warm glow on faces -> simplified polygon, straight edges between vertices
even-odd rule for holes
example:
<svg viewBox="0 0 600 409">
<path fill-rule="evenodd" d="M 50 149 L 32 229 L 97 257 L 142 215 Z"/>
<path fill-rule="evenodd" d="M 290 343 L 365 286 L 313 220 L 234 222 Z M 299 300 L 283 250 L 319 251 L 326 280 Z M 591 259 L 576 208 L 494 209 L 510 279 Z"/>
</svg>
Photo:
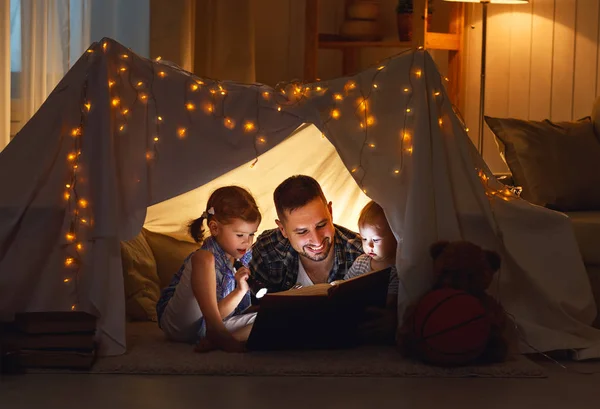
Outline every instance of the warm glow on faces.
<svg viewBox="0 0 600 409">
<path fill-rule="evenodd" d="M 359 231 L 362 238 L 363 251 L 375 261 L 391 261 L 395 260 L 397 242 L 386 220 L 382 217 L 378 217 L 372 224 L 366 223 L 359 227 Z"/>
<path fill-rule="evenodd" d="M 275 220 L 284 237 L 288 238 L 293 248 L 302 256 L 314 261 L 323 261 L 327 258 L 332 248 L 334 241 L 335 229 L 333 224 L 331 208 L 331 203 L 325 204 L 320 198 L 316 198 L 303 206 L 290 212 L 285 210 L 285 220 Z"/>
<path fill-rule="evenodd" d="M 208 225 L 210 230 L 211 235 L 215 238 L 217 242 L 226 253 L 235 259 L 241 258 L 251 247 L 253 243 L 255 234 L 258 228 L 259 222 L 250 223 L 237 218 L 231 220 L 226 223 L 222 223 L 215 220 L 211 220 Z"/>
</svg>

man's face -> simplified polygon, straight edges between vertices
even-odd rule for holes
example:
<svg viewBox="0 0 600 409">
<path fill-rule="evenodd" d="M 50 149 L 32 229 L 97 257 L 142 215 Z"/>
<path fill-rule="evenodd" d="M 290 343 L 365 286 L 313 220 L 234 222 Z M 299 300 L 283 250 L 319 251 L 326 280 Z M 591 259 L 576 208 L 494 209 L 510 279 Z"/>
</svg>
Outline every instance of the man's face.
<svg viewBox="0 0 600 409">
<path fill-rule="evenodd" d="M 277 225 L 282 233 L 290 242 L 293 248 L 302 256 L 314 261 L 324 261 L 330 253 L 334 240 L 335 229 L 333 225 L 331 207 L 331 203 L 325 204 L 320 198 L 316 198 L 300 208 L 296 209 L 291 212 L 285 210 L 285 215 L 284 220 L 276 220 Z"/>
</svg>

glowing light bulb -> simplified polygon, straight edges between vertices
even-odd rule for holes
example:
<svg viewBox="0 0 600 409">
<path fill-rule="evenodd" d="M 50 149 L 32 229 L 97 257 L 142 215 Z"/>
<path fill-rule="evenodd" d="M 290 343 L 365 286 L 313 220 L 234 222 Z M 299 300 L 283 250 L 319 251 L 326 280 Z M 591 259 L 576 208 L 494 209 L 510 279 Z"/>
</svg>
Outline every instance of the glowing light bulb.
<svg viewBox="0 0 600 409">
<path fill-rule="evenodd" d="M 216 94 L 217 91 L 214 89 L 210 89 L 210 93 L 212 94 Z"/>
<path fill-rule="evenodd" d="M 81 128 L 75 128 L 71 131 L 71 135 L 74 137 L 82 135 L 81 134 Z"/>
<path fill-rule="evenodd" d="M 115 85 L 115 81 L 111 80 L 108 81 L 109 88 L 110 88 Z"/>
<path fill-rule="evenodd" d="M 322 89 L 322 87 L 318 86 L 314 89 L 317 91 L 321 91 Z"/>
<path fill-rule="evenodd" d="M 422 76 L 422 71 L 419 69 L 415 71 L 415 76 L 419 78 Z"/>
<path fill-rule="evenodd" d="M 157 56 L 155 59 L 156 62 L 160 61 L 162 58 L 161 56 Z"/>
<path fill-rule="evenodd" d="M 196 83 L 201 86 L 204 85 L 204 82 L 200 80 L 196 80 Z"/>
<path fill-rule="evenodd" d="M 368 109 L 368 100 L 365 98 L 359 98 L 357 101 L 359 110 L 364 112 L 365 111 Z"/>
<path fill-rule="evenodd" d="M 224 118 L 224 126 L 229 129 L 231 130 L 234 129 L 235 125 L 235 121 L 232 119 L 228 117 Z"/>
<path fill-rule="evenodd" d="M 106 51 L 107 47 L 107 42 L 104 42 L 102 45 L 103 50 Z"/>
<path fill-rule="evenodd" d="M 207 114 L 215 112 L 214 111 L 214 106 L 210 103 L 208 103 L 203 106 L 204 110 Z"/>
<path fill-rule="evenodd" d="M 154 153 L 150 151 L 148 151 L 145 156 L 147 160 L 152 160 L 154 157 Z"/>
<path fill-rule="evenodd" d="M 122 54 L 121 57 L 125 59 L 129 58 L 130 57 L 126 54 Z"/>
<path fill-rule="evenodd" d="M 82 243 L 77 243 L 76 246 L 77 250 L 81 251 L 82 249 L 83 251 L 83 247 Z"/>
<path fill-rule="evenodd" d="M 334 100 L 340 101 L 344 99 L 343 98 L 342 94 L 338 93 L 335 93 L 333 96 Z"/>
<path fill-rule="evenodd" d="M 348 81 L 345 85 L 344 87 L 346 91 L 353 90 L 355 87 L 356 89 L 356 83 L 352 81 Z"/>
<path fill-rule="evenodd" d="M 143 86 L 143 82 L 141 81 L 140 81 L 136 84 L 138 88 L 139 87 L 142 87 Z"/>
<path fill-rule="evenodd" d="M 378 88 L 378 84 L 374 83 L 373 86 L 373 88 L 377 89 Z"/>
<path fill-rule="evenodd" d="M 331 117 L 334 119 L 338 119 L 341 115 L 339 110 L 337 109 L 333 109 L 331 112 Z"/>
<path fill-rule="evenodd" d="M 113 98 L 111 102 L 112 106 L 115 107 L 119 106 L 120 102 L 120 99 L 118 98 Z"/>
<path fill-rule="evenodd" d="M 351 171 L 351 173 L 355 173 L 357 170 L 357 168 L 353 168 Z"/>
<path fill-rule="evenodd" d="M 159 138 L 158 137 L 154 137 L 153 141 L 154 139 L 154 142 L 158 142 L 159 140 Z"/>
<path fill-rule="evenodd" d="M 369 146 L 371 148 L 375 148 L 375 144 L 374 143 L 370 143 Z"/>
<path fill-rule="evenodd" d="M 196 107 L 195 106 L 193 103 L 188 103 L 186 104 L 186 108 L 188 111 L 192 111 L 195 110 Z"/>
<path fill-rule="evenodd" d="M 177 133 L 177 134 L 180 139 L 185 137 L 187 132 L 186 128 L 180 127 L 182 128 L 178 128 Z"/>
<path fill-rule="evenodd" d="M 402 138 L 403 136 L 403 140 L 405 141 L 409 141 L 410 139 L 410 134 L 408 132 L 404 132 Z"/>
<path fill-rule="evenodd" d="M 67 277 L 66 279 L 65 277 L 63 281 L 64 283 L 68 283 L 72 280 L 71 279 Z"/>
<path fill-rule="evenodd" d="M 125 115 L 130 111 L 126 108 L 122 110 L 122 114 Z"/>
<path fill-rule="evenodd" d="M 91 49 L 86 50 L 87 53 L 93 53 L 93 50 Z"/>
<path fill-rule="evenodd" d="M 257 139 L 259 143 L 264 144 L 266 142 L 266 138 L 261 136 L 262 137 L 260 137 Z"/>
<path fill-rule="evenodd" d="M 408 147 L 407 149 L 406 147 L 406 152 L 410 154 L 412 154 L 413 150 L 413 149 L 412 147 Z"/>
<path fill-rule="evenodd" d="M 65 259 L 65 266 L 71 266 L 75 262 L 74 258 L 70 257 L 69 257 Z"/>
<path fill-rule="evenodd" d="M 76 306 L 74 303 L 71 307 L 71 310 L 74 311 L 76 310 Z"/>
<path fill-rule="evenodd" d="M 443 124 L 443 119 L 441 118 L 439 118 L 438 121 L 439 126 L 442 126 Z"/>
<path fill-rule="evenodd" d="M 85 107 L 88 112 L 91 110 L 91 103 L 88 102 L 84 104 Z"/>
<path fill-rule="evenodd" d="M 379 71 L 380 71 L 384 69 L 385 67 L 386 66 L 382 65 L 377 68 Z"/>
<path fill-rule="evenodd" d="M 74 153 L 69 153 L 67 157 L 68 160 L 71 161 L 75 160 L 77 157 L 78 156 Z"/>
<path fill-rule="evenodd" d="M 277 106 L 277 111 L 280 112 L 281 112 L 282 109 L 281 106 Z"/>
<path fill-rule="evenodd" d="M 396 169 L 394 171 L 395 174 L 399 174 L 400 172 L 400 170 Z"/>
<path fill-rule="evenodd" d="M 122 125 L 119 127 L 119 131 L 122 132 L 124 131 L 125 127 L 126 126 Z"/>
<path fill-rule="evenodd" d="M 190 89 L 193 91 L 197 91 L 199 87 L 197 84 L 191 84 Z"/>
<path fill-rule="evenodd" d="M 65 200 L 69 200 L 70 198 L 70 194 L 69 192 L 65 192 L 64 194 L 64 198 Z"/>
<path fill-rule="evenodd" d="M 83 208 L 87 208 L 88 204 L 88 201 L 84 199 L 80 199 L 78 202 L 79 207 Z"/>
<path fill-rule="evenodd" d="M 224 96 L 225 94 L 226 96 L 226 91 L 225 90 L 221 90 L 220 93 L 220 94 Z"/>
<path fill-rule="evenodd" d="M 412 112 L 411 108 L 406 108 L 406 112 L 408 113 Z"/>
<path fill-rule="evenodd" d="M 71 184 L 67 184 L 64 186 L 68 189 L 71 188 Z"/>
<path fill-rule="evenodd" d="M 161 78 L 167 77 L 165 76 L 167 75 L 166 72 L 163 71 L 159 71 L 157 75 Z"/>
<path fill-rule="evenodd" d="M 407 93 L 411 90 L 409 88 L 405 88 L 404 87 L 403 92 Z"/>
<path fill-rule="evenodd" d="M 263 93 L 262 91 L 262 97 L 266 100 L 268 100 L 270 97 L 270 93 L 268 91 L 264 91 Z"/>
<path fill-rule="evenodd" d="M 365 189 L 363 189 L 363 193 L 365 193 L 366 195 L 367 191 L 366 189 Z"/>
<path fill-rule="evenodd" d="M 157 117 L 158 122 L 162 122 L 163 120 L 164 119 L 160 116 Z"/>
<path fill-rule="evenodd" d="M 368 116 L 366 122 L 367 126 L 370 126 L 375 124 L 375 118 L 372 116 Z"/>
<path fill-rule="evenodd" d="M 436 91 L 435 93 L 434 91 L 434 96 L 439 96 L 441 94 L 440 91 Z"/>
<path fill-rule="evenodd" d="M 256 127 L 254 123 L 250 121 L 246 121 L 244 124 L 244 129 L 246 132 L 250 132 L 254 130 L 255 130 Z"/>
<path fill-rule="evenodd" d="M 148 97 L 148 95 L 144 93 L 141 93 L 140 92 L 139 97 L 142 102 L 146 102 Z"/>
<path fill-rule="evenodd" d="M 121 72 L 124 72 L 128 69 L 126 67 L 122 67 L 118 70 Z"/>
<path fill-rule="evenodd" d="M 87 219 L 83 218 L 79 220 L 81 221 L 80 222 L 85 225 L 88 223 Z"/>
<path fill-rule="evenodd" d="M 65 237 L 67 241 L 74 241 L 76 237 L 74 233 L 69 232 L 69 233 L 66 234 Z"/>
</svg>

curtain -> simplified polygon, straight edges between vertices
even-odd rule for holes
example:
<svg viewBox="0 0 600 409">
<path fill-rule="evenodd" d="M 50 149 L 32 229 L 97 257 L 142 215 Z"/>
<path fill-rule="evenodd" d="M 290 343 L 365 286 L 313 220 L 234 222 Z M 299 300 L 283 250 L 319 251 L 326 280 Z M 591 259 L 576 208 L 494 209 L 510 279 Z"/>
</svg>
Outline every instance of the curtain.
<svg viewBox="0 0 600 409">
<path fill-rule="evenodd" d="M 183 68 L 200 76 L 225 79 L 248 83 L 255 82 L 255 32 L 252 0 L 205 0 L 201 1 L 185 0 L 173 4 L 158 0 L 152 0 L 150 4 L 151 10 L 151 30 L 152 34 L 150 49 L 152 58 L 160 56 L 164 59 L 174 62 Z"/>
<path fill-rule="evenodd" d="M 0 152 L 10 142 L 10 105 L 11 95 L 10 86 L 11 64 L 11 59 L 5 56 L 10 56 L 10 39 L 11 35 L 10 12 L 10 0 L 0 0 L 0 56 L 5 58 L 0 58 Z"/>
</svg>

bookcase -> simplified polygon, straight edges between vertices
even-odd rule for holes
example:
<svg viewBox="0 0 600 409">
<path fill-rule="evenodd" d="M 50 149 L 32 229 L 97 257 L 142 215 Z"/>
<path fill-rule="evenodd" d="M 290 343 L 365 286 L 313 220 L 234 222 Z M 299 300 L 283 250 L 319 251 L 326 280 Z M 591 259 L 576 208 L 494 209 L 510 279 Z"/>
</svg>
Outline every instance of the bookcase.
<svg viewBox="0 0 600 409">
<path fill-rule="evenodd" d="M 447 16 L 447 32 L 433 32 L 428 30 L 427 20 L 423 17 L 427 15 L 427 0 L 413 0 L 413 17 L 412 41 L 407 42 L 386 40 L 378 41 L 349 41 L 318 33 L 320 2 L 329 0 L 305 0 L 305 30 L 304 81 L 315 81 L 318 77 L 317 69 L 320 49 L 330 49 L 339 50 L 342 54 L 342 75 L 350 75 L 358 71 L 358 57 L 361 49 L 378 47 L 382 48 L 397 49 L 416 48 L 422 46 L 428 50 L 448 50 L 448 76 L 447 90 L 454 104 L 460 106 L 460 91 L 462 87 L 461 73 L 462 64 L 464 13 L 464 3 L 450 3 L 450 11 Z M 347 5 L 354 0 L 345 0 Z"/>
</svg>

